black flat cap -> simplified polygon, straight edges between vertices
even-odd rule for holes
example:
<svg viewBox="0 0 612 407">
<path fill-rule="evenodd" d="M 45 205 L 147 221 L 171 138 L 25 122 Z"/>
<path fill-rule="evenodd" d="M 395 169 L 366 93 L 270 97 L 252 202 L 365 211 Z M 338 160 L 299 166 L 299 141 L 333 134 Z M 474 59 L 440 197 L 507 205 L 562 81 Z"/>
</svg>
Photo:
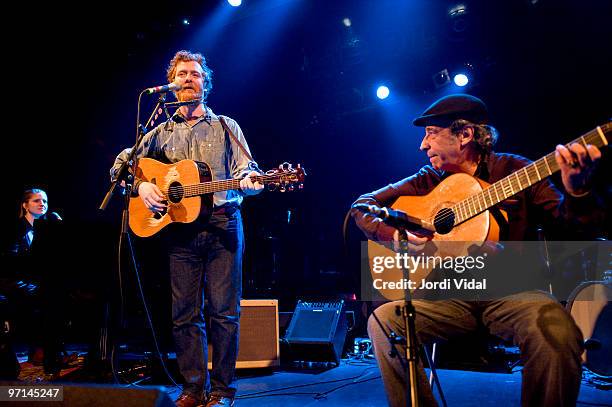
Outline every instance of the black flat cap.
<svg viewBox="0 0 612 407">
<path fill-rule="evenodd" d="M 484 124 L 488 122 L 488 114 L 486 106 L 482 100 L 473 96 L 465 94 L 453 94 L 441 98 L 436 101 L 424 111 L 422 115 L 413 120 L 413 125 L 421 127 L 425 127 L 430 125 L 444 127 L 448 127 L 454 120 L 461 119 L 467 120 L 477 124 Z"/>
</svg>

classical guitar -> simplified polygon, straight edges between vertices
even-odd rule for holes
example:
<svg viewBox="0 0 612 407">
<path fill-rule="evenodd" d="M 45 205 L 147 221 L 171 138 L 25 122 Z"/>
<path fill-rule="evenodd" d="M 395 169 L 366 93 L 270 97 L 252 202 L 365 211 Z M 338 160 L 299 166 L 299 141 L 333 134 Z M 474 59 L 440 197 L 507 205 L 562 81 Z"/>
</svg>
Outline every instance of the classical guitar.
<svg viewBox="0 0 612 407">
<path fill-rule="evenodd" d="M 499 240 L 500 226 L 489 209 L 560 170 L 553 152 L 514 172 L 493 184 L 489 184 L 473 176 L 461 173 L 452 175 L 445 179 L 428 194 L 423 196 L 402 196 L 392 205 L 393 209 L 404 211 L 416 220 L 415 228 L 429 230 L 433 236 L 428 248 L 428 255 L 444 257 L 448 256 L 455 257 L 468 255 L 468 248 L 477 242 L 494 241 Z M 612 121 L 590 131 L 568 144 L 577 143 L 584 145 L 590 144 L 601 148 L 608 145 L 612 129 Z M 368 255 L 371 274 L 373 279 L 380 279 L 381 275 L 374 272 L 373 259 L 378 256 L 396 256 L 392 250 L 373 241 L 368 241 Z M 403 277 L 402 268 L 390 268 L 385 270 L 384 281 L 400 281 Z M 392 300 L 402 299 L 404 295 L 402 289 L 378 289 L 385 298 Z M 411 274 L 410 279 L 419 282 L 427 277 L 433 269 L 425 267 L 419 267 Z M 457 242 L 453 244 L 438 244 L 438 242 L 450 242 Z M 501 216 L 506 216 L 501 210 Z"/>
<path fill-rule="evenodd" d="M 153 235 L 169 224 L 176 222 L 189 223 L 197 219 L 204 220 L 208 219 L 212 213 L 213 199 L 213 193 L 223 191 L 240 189 L 240 179 L 212 180 L 210 167 L 206 163 L 189 160 L 184 160 L 171 164 L 165 164 L 150 158 L 141 158 L 136 169 L 136 177 L 148 182 L 156 184 L 164 194 L 168 207 L 162 212 L 153 213 L 146 207 L 140 197 L 134 197 L 130 199 L 129 213 L 129 224 L 133 233 L 141 237 L 148 237 Z M 306 171 L 299 165 L 295 168 L 285 162 L 278 168 L 252 178 L 254 182 L 259 182 L 265 185 L 269 190 L 290 191 L 296 188 L 302 189 Z"/>
</svg>

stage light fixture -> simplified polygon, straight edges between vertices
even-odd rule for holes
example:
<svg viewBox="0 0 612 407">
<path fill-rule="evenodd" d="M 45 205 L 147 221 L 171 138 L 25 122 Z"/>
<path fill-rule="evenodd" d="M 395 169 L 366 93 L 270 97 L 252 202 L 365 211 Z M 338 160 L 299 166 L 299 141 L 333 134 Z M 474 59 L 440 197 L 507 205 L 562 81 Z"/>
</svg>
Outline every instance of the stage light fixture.
<svg viewBox="0 0 612 407">
<path fill-rule="evenodd" d="M 237 7 L 241 5 L 242 4 L 242 0 L 227 0 L 230 5 L 234 7 Z"/>
<path fill-rule="evenodd" d="M 453 80 L 456 86 L 463 87 L 465 86 L 469 83 L 469 79 L 467 75 L 462 73 L 459 73 L 454 76 Z"/>
<path fill-rule="evenodd" d="M 432 79 L 436 88 L 437 89 L 438 89 L 450 83 L 450 76 L 448 70 L 449 69 L 445 69 L 439 72 L 438 72 L 432 76 Z"/>
<path fill-rule="evenodd" d="M 349 19 L 351 18 L 345 17 L 342 21 L 344 26 L 346 27 L 350 27 L 352 24 L 351 20 Z"/>
<path fill-rule="evenodd" d="M 390 92 L 389 88 L 386 86 L 382 85 L 377 88 L 376 94 L 379 99 L 383 100 L 387 98 L 389 96 Z"/>
<path fill-rule="evenodd" d="M 183 22 L 184 25 L 189 25 L 190 23 L 188 19 L 184 19 Z"/>
<path fill-rule="evenodd" d="M 460 3 L 453 6 L 448 9 L 448 15 L 453 18 L 464 16 L 467 12 L 467 8 L 465 4 Z"/>
</svg>

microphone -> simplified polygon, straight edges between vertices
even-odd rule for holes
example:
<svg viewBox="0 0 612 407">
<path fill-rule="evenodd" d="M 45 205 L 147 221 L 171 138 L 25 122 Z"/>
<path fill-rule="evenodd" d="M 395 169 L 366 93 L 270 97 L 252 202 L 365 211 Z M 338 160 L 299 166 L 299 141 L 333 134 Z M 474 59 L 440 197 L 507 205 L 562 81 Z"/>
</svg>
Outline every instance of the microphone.
<svg viewBox="0 0 612 407">
<path fill-rule="evenodd" d="M 175 91 L 179 90 L 183 87 L 180 85 L 175 83 L 171 83 L 166 85 L 154 87 L 149 88 L 145 90 L 145 94 L 166 93 L 164 92 Z"/>
<path fill-rule="evenodd" d="M 51 212 L 47 213 L 47 218 L 59 221 L 63 221 L 63 220 L 60 215 L 56 212 Z"/>
<path fill-rule="evenodd" d="M 367 213 L 380 219 L 390 226 L 398 228 L 404 228 L 409 230 L 416 231 L 421 234 L 430 235 L 436 231 L 435 226 L 432 224 L 419 218 L 413 217 L 402 211 L 384 207 L 380 207 L 373 205 L 359 203 L 352 206 L 355 209 Z"/>
</svg>

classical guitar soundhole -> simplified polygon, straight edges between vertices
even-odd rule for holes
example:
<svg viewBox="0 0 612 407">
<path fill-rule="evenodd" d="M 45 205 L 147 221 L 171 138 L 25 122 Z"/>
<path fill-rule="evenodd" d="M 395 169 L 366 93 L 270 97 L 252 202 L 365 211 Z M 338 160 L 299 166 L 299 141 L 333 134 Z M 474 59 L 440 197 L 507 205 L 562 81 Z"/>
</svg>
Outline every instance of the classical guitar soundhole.
<svg viewBox="0 0 612 407">
<path fill-rule="evenodd" d="M 434 219 L 434 225 L 437 233 L 442 234 L 447 234 L 453 229 L 455 221 L 455 215 L 451 208 L 444 208 L 439 211 L 436 215 Z"/>
<path fill-rule="evenodd" d="M 168 189 L 168 199 L 173 203 L 177 203 L 181 201 L 183 199 L 184 195 L 184 189 L 182 185 L 178 182 L 175 182 L 171 183 Z"/>
</svg>

